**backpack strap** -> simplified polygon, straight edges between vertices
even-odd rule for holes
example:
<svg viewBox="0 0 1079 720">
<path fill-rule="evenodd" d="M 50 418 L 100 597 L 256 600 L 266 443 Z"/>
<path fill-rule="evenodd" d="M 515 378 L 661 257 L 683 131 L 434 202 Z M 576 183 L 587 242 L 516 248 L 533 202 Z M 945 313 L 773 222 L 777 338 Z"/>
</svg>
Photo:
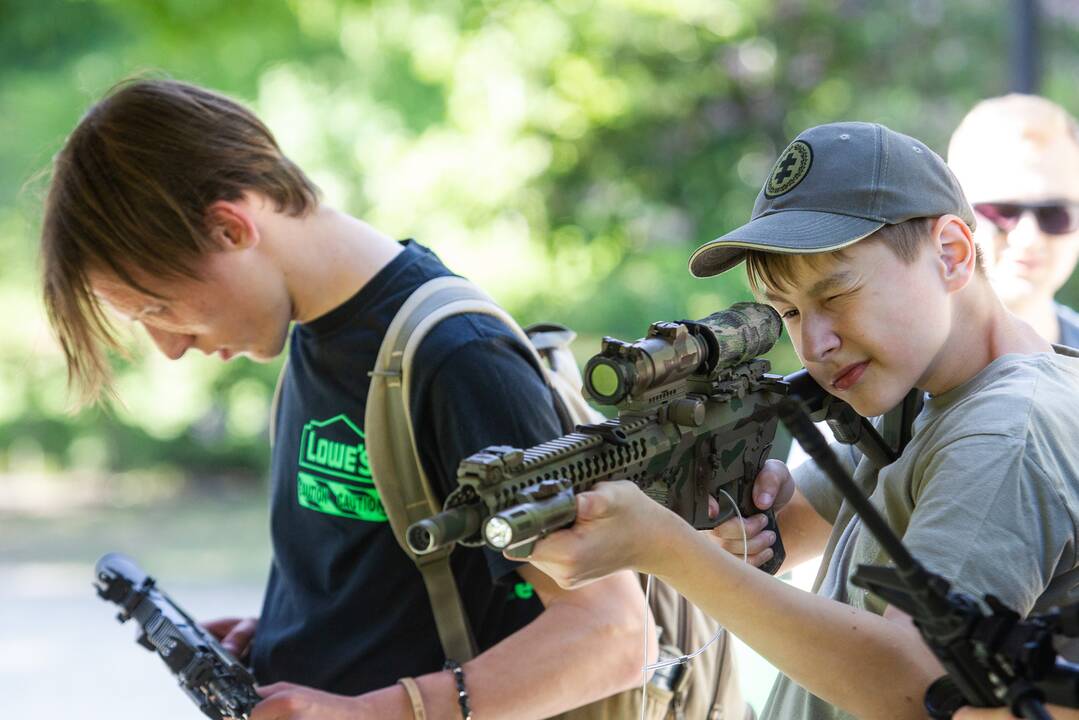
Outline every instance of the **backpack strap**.
<svg viewBox="0 0 1079 720">
<path fill-rule="evenodd" d="M 457 314 L 478 313 L 495 317 L 514 333 L 529 352 L 532 362 L 544 378 L 540 358 L 517 323 L 482 290 L 461 277 L 441 277 L 429 281 L 413 292 L 393 319 L 382 342 L 371 378 L 365 413 L 365 439 L 373 479 L 395 537 L 402 549 L 415 562 L 423 577 L 445 655 L 462 663 L 476 654 L 476 646 L 449 563 L 450 548 L 419 556 L 409 548 L 405 538 L 408 526 L 443 509 L 421 464 L 416 444 L 411 408 L 411 375 L 415 356 L 424 338 L 442 320 Z"/>
<path fill-rule="evenodd" d="M 577 334 L 565 326 L 555 323 L 541 323 L 532 325 L 524 329 L 531 345 L 546 363 L 543 374 L 553 392 L 554 403 L 564 433 L 568 434 L 574 431 L 578 424 L 599 424 L 607 419 L 603 414 L 591 407 L 585 399 L 582 389 L 583 381 L 575 359 L 569 347 Z"/>
</svg>

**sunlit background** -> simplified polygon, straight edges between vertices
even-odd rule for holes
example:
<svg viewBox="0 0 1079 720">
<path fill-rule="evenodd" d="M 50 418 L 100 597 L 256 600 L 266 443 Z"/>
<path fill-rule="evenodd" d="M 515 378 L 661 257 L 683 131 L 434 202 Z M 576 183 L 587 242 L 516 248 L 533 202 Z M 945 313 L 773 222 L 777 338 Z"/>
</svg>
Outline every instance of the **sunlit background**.
<svg viewBox="0 0 1079 720">
<path fill-rule="evenodd" d="M 68 414 L 63 361 L 43 318 L 35 243 L 49 160 L 86 107 L 117 81 L 136 73 L 165 75 L 210 86 L 250 104 L 274 130 L 283 149 L 313 176 L 327 200 L 397 237 L 415 237 L 501 300 L 524 323 L 556 319 L 579 330 L 578 357 L 595 352 L 600 335 L 639 338 L 651 321 L 703 316 L 748 296 L 740 275 L 704 281 L 689 278 L 685 260 L 696 245 L 745 221 L 764 176 L 787 141 L 808 125 L 843 119 L 883 122 L 943 150 L 952 127 L 975 101 L 1030 82 L 1074 113 L 1079 111 L 1079 4 L 1065 0 L 1033 3 L 973 0 L 490 0 L 343 1 L 331 0 L 3 0 L 0 4 L 0 427 L 0 696 L 5 716 L 45 718 L 190 718 L 197 715 L 157 661 L 139 648 L 90 589 L 92 562 L 108 549 L 132 553 L 198 616 L 256 612 L 269 557 L 265 501 L 267 411 L 277 367 L 193 357 L 172 364 L 152 352 L 144 336 L 131 334 L 132 362 L 117 361 L 119 407 Z M 771 679 L 768 667 L 749 657 L 744 673 L 750 697 L 759 707 Z M 1024 53 L 1020 38 L 1023 5 L 1040 12 L 1040 31 Z M 780 372 L 797 368 L 788 343 L 771 355 Z M 1062 291 L 1064 302 L 1079 303 L 1079 283 Z"/>
</svg>

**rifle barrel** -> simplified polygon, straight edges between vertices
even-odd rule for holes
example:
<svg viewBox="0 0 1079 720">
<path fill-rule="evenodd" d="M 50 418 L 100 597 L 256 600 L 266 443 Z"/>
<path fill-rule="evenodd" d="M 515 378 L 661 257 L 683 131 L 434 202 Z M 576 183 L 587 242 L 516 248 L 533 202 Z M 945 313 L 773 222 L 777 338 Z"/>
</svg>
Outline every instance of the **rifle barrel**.
<svg viewBox="0 0 1079 720">
<path fill-rule="evenodd" d="M 481 506 L 477 505 L 463 505 L 445 510 L 429 518 L 416 522 L 408 528 L 406 540 L 413 552 L 421 555 L 433 552 L 443 547 L 468 538 L 476 534 L 480 529 L 484 516 Z"/>
</svg>

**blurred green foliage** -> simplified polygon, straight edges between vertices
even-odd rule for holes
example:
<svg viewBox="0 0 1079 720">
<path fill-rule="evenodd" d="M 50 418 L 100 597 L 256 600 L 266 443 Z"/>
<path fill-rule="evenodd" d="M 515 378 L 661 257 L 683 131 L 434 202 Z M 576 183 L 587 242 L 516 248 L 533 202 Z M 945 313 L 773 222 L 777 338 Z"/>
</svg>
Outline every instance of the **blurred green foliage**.
<svg viewBox="0 0 1079 720">
<path fill-rule="evenodd" d="M 546 318 L 565 322 L 582 332 L 581 356 L 591 353 L 600 334 L 638 338 L 652 320 L 703 316 L 748 295 L 741 275 L 703 281 L 689 278 L 685 262 L 694 246 L 746 220 L 758 188 L 778 151 L 805 126 L 840 119 L 878 120 L 943 150 L 952 127 L 977 99 L 1008 91 L 1011 3 L 974 0 L 508 0 L 0 0 L 0 299 L 6 318 L 0 345 L 0 472 L 169 468 L 197 477 L 239 472 L 257 478 L 266 468 L 265 420 L 276 368 L 239 361 L 226 365 L 201 357 L 168 364 L 135 332 L 132 362 L 117 361 L 121 407 L 67 415 L 63 362 L 42 317 L 36 261 L 36 232 L 49 159 L 86 107 L 115 82 L 136 72 L 156 72 L 214 87 L 252 105 L 275 131 L 285 151 L 311 173 L 328 200 L 396 236 L 417 238 L 437 251 L 448 264 L 487 287 L 526 323 Z M 1043 42 L 1046 95 L 1079 112 L 1079 10 L 1064 0 L 1046 0 Z M 778 370 L 791 371 L 797 362 L 787 344 L 772 353 Z M 1071 283 L 1063 299 L 1079 305 L 1079 284 Z"/>
</svg>

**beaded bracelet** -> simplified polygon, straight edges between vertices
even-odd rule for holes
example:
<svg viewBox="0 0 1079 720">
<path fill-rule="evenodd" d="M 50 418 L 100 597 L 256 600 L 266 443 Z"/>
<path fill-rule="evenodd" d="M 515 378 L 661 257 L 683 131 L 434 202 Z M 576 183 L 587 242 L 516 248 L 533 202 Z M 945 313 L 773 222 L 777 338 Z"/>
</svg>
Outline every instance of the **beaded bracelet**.
<svg viewBox="0 0 1079 720">
<path fill-rule="evenodd" d="M 463 668 L 459 663 L 451 659 L 447 659 L 444 665 L 444 670 L 450 670 L 453 674 L 457 689 L 458 695 L 458 700 L 461 710 L 463 720 L 472 720 L 472 713 L 469 704 L 469 697 L 465 683 Z"/>
</svg>

